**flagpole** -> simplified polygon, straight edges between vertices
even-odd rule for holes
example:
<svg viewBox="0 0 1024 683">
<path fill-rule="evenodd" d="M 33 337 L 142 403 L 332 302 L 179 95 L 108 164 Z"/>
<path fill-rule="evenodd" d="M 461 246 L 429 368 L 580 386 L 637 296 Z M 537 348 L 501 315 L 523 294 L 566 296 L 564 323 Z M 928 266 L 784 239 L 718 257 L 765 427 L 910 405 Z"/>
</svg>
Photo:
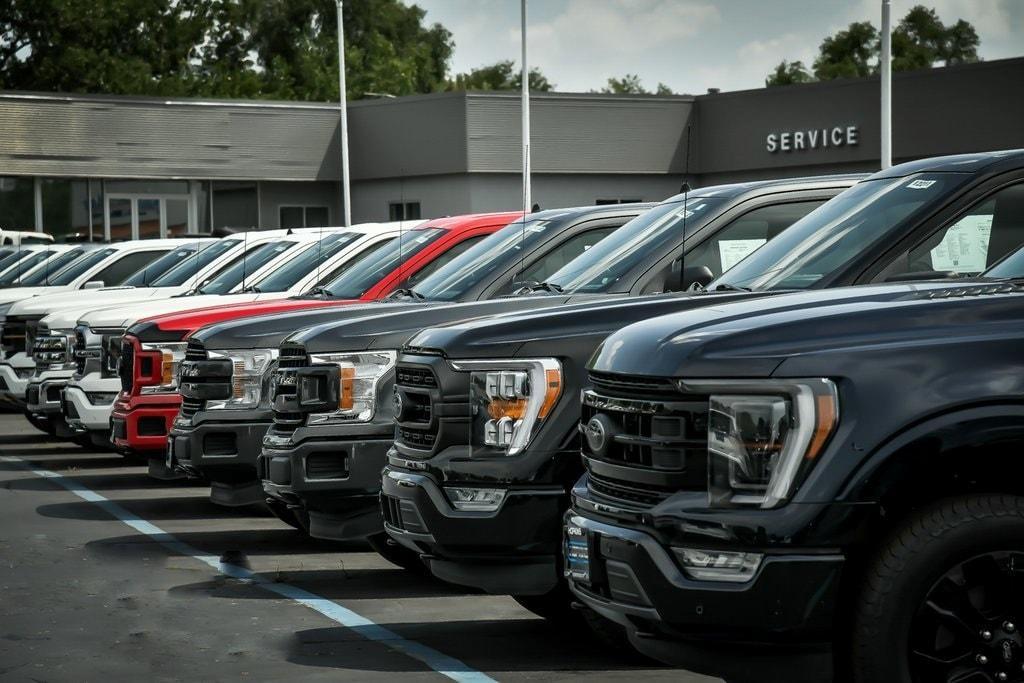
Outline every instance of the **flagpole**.
<svg viewBox="0 0 1024 683">
<path fill-rule="evenodd" d="M 343 22 L 343 0 L 336 0 L 337 14 L 338 49 L 340 104 L 340 134 L 341 178 L 343 214 L 343 224 L 346 228 L 351 225 L 351 211 L 349 169 L 349 158 L 347 120 L 346 72 L 345 67 Z"/>
<path fill-rule="evenodd" d="M 881 139 L 880 160 L 880 169 L 886 169 L 892 166 L 891 101 L 891 49 L 890 0 L 882 0 L 880 76 L 881 86 L 881 110 L 880 135 Z"/>
<path fill-rule="evenodd" d="M 527 56 L 527 0 L 521 0 L 521 27 L 522 71 L 521 78 L 522 82 L 521 105 L 522 146 L 522 193 L 524 213 L 530 213 L 532 206 L 531 169 L 530 138 L 530 131 L 529 70 Z"/>
</svg>

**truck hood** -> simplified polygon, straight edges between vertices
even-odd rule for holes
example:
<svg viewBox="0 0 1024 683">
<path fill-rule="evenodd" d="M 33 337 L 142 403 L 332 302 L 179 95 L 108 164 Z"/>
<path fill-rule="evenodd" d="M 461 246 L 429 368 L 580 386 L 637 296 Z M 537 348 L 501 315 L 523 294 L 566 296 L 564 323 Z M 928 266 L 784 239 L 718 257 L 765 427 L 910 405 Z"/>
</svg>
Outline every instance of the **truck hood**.
<svg viewBox="0 0 1024 683">
<path fill-rule="evenodd" d="M 207 295 L 183 296 L 118 306 L 95 307 L 79 317 L 79 321 L 94 328 L 127 327 L 142 319 L 165 314 L 191 311 L 208 307 L 251 302 L 257 296 L 254 292 L 243 294 Z"/>
<path fill-rule="evenodd" d="M 78 313 L 72 322 L 81 316 L 81 311 L 103 308 L 114 305 L 125 305 L 148 301 L 154 299 L 168 298 L 184 291 L 178 287 L 154 288 L 135 288 L 128 287 L 92 290 L 76 290 L 36 296 L 16 303 L 10 309 L 11 314 L 45 314 L 77 308 Z"/>
<path fill-rule="evenodd" d="M 741 301 L 672 314 L 638 322 L 609 335 L 598 350 L 589 366 L 595 371 L 662 377 L 769 377 L 788 357 L 864 344 L 875 345 L 908 332 L 917 337 L 932 334 L 921 327 L 921 321 L 904 320 L 906 309 L 941 300 L 967 304 L 967 295 L 958 294 L 950 299 L 950 292 L 973 292 L 969 300 L 977 300 L 979 292 L 994 290 L 999 287 L 977 283 L 952 287 L 946 282 L 849 287 L 793 293 L 764 300 Z"/>
<path fill-rule="evenodd" d="M 497 315 L 561 306 L 570 300 L 568 295 L 533 297 L 516 297 L 460 303 L 427 303 L 397 311 L 383 308 L 364 310 L 360 316 L 343 320 L 329 321 L 299 331 L 288 337 L 288 341 L 303 344 L 308 352 L 315 353 L 377 349 L 401 349 L 411 337 L 427 326 L 445 324 L 457 321 L 476 320 Z"/>
<path fill-rule="evenodd" d="M 305 328 L 327 322 L 334 322 L 362 316 L 372 312 L 385 311 L 391 314 L 410 308 L 423 308 L 425 304 L 418 302 L 373 302 L 329 301 L 330 305 L 324 305 L 315 309 L 305 309 L 282 313 L 256 313 L 235 319 L 204 326 L 190 337 L 203 343 L 207 349 L 229 350 L 234 349 L 276 348 L 289 336 Z"/>
<path fill-rule="evenodd" d="M 572 357 L 577 363 L 583 363 L 590 357 L 598 343 L 611 333 L 631 323 L 669 313 L 714 305 L 722 302 L 769 296 L 765 293 L 731 292 L 717 293 L 677 293 L 638 297 L 599 300 L 564 305 L 537 311 L 506 314 L 487 319 L 473 319 L 423 330 L 408 342 L 408 350 L 415 352 L 438 352 L 450 358 Z"/>
<path fill-rule="evenodd" d="M 65 286 L 42 286 L 38 287 L 16 287 L 0 290 L 0 305 L 16 302 L 33 297 L 48 294 L 69 291 L 69 288 Z"/>
<path fill-rule="evenodd" d="M 237 295 L 211 296 L 213 303 L 221 303 L 221 305 L 172 310 L 160 315 L 149 314 L 133 326 L 131 332 L 145 340 L 151 335 L 155 340 L 172 338 L 181 339 L 202 327 L 216 323 L 253 316 L 286 313 L 288 312 L 358 304 L 359 300 L 306 299 L 288 298 L 255 302 L 252 294 Z M 206 297 L 183 297 L 177 301 L 192 299 L 201 299 Z"/>
</svg>

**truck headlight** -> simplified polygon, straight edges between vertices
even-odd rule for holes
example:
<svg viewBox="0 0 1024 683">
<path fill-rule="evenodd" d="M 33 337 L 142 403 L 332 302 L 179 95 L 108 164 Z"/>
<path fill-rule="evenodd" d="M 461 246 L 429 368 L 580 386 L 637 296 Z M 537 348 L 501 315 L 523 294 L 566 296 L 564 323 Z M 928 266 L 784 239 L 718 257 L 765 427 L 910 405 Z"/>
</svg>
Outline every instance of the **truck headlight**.
<svg viewBox="0 0 1024 683">
<path fill-rule="evenodd" d="M 554 408 L 562 392 L 562 372 L 560 363 L 554 359 L 516 360 L 452 361 L 452 366 L 456 371 L 470 371 L 471 456 L 516 455 L 524 450 Z"/>
<path fill-rule="evenodd" d="M 713 507 L 751 505 L 766 508 L 774 507 L 788 499 L 822 451 L 838 422 L 838 395 L 834 383 L 826 379 L 802 380 L 724 381 L 680 380 L 680 387 L 686 392 L 709 393 L 708 442 L 708 467 L 710 502 Z"/>
<path fill-rule="evenodd" d="M 232 363 L 232 371 L 230 385 L 230 398 L 206 401 L 206 408 L 211 410 L 226 409 L 248 409 L 257 407 L 265 395 L 278 355 L 278 349 L 268 349 L 237 350 L 223 351 L 208 350 L 209 360 L 226 359 Z"/>
<path fill-rule="evenodd" d="M 378 388 L 394 368 L 397 357 L 396 349 L 360 353 L 329 353 L 311 354 L 310 359 L 313 366 L 337 366 L 337 373 L 327 380 L 338 384 L 323 394 L 332 396 L 333 411 L 317 412 L 309 414 L 308 424 L 321 424 L 333 422 L 369 422 L 376 412 Z M 319 383 L 318 378 L 302 376 L 299 380 L 298 395 L 303 398 L 312 396 L 314 392 L 306 383 Z"/>
<path fill-rule="evenodd" d="M 178 372 L 180 364 L 184 358 L 187 342 L 163 342 L 161 343 L 145 343 L 141 345 L 142 352 L 137 360 L 140 364 L 143 376 L 148 378 L 149 382 L 140 387 L 141 394 L 176 393 L 178 386 Z"/>
</svg>

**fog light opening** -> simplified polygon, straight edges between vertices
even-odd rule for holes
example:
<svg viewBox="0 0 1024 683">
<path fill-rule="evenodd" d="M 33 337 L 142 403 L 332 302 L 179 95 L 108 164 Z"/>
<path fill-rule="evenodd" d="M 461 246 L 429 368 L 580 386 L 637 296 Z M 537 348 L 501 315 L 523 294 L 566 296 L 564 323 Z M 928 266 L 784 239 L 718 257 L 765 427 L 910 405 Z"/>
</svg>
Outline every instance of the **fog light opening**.
<svg viewBox="0 0 1024 683">
<path fill-rule="evenodd" d="M 734 552 L 679 548 L 672 548 L 688 577 L 697 580 L 743 583 L 751 580 L 760 566 L 764 555 L 760 553 Z"/>
<path fill-rule="evenodd" d="M 502 489 L 458 487 L 459 488 L 445 488 L 446 495 L 455 509 L 465 511 L 493 512 L 500 508 L 506 496 L 506 490 Z"/>
</svg>

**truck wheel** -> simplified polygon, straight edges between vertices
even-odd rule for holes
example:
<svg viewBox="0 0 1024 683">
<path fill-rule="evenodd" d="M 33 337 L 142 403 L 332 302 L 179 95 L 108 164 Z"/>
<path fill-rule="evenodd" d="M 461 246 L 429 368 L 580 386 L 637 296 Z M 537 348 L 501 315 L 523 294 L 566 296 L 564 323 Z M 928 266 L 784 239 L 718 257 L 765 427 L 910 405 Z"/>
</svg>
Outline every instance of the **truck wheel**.
<svg viewBox="0 0 1024 683">
<path fill-rule="evenodd" d="M 39 418 L 27 411 L 24 411 L 24 415 L 28 421 L 34 428 L 51 436 L 55 436 L 56 430 L 55 425 L 46 419 Z"/>
<path fill-rule="evenodd" d="M 309 527 L 309 514 L 305 509 L 291 508 L 277 500 L 269 500 L 265 503 L 272 513 L 280 520 L 293 527 L 298 530 L 308 533 Z"/>
<path fill-rule="evenodd" d="M 854 682 L 889 681 L 901 683 L 943 681 L 1020 681 L 1024 659 L 1024 602 L 1020 599 L 1024 592 L 1024 498 L 994 494 L 964 496 L 943 500 L 915 514 L 888 539 L 868 565 L 854 617 L 851 655 Z"/>
<path fill-rule="evenodd" d="M 390 540 L 386 533 L 381 533 L 369 537 L 366 539 L 373 549 L 390 562 L 402 568 L 415 573 L 424 575 L 428 574 L 427 568 L 417 553 Z"/>
</svg>

